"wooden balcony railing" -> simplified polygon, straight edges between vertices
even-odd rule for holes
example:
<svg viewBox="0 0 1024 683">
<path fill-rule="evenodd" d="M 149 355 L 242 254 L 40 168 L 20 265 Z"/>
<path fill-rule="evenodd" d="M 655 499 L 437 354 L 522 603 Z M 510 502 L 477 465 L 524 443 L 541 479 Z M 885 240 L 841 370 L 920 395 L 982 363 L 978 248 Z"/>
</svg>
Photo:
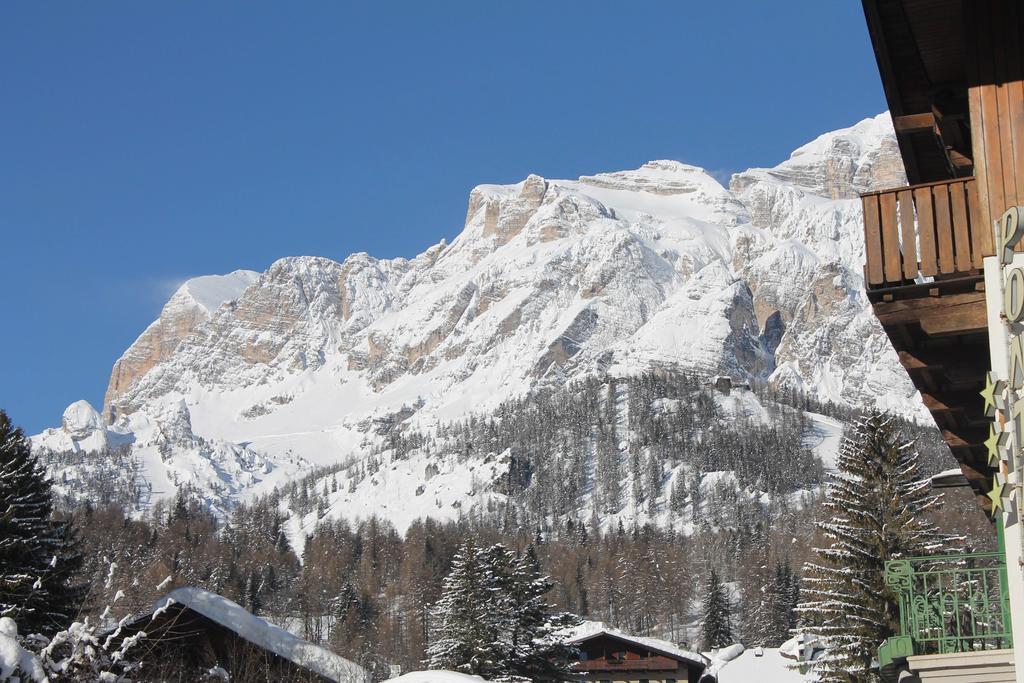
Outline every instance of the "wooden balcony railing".
<svg viewBox="0 0 1024 683">
<path fill-rule="evenodd" d="M 632 659 L 600 659 L 579 661 L 575 665 L 576 670 L 594 672 L 629 671 L 676 671 L 679 667 L 679 663 L 671 658 L 663 656 L 652 656 Z"/>
<path fill-rule="evenodd" d="M 973 177 L 863 194 L 866 259 L 866 278 L 868 289 L 879 289 L 911 284 L 920 276 L 936 278 L 981 271 L 983 257 L 993 255 L 991 226 L 980 226 L 976 182 Z"/>
</svg>

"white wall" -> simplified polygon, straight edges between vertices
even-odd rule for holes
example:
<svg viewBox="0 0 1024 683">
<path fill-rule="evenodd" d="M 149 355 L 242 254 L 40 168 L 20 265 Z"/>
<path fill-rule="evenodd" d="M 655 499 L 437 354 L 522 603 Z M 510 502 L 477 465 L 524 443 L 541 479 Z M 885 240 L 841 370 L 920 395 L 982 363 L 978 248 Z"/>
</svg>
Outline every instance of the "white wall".
<svg viewBox="0 0 1024 683">
<path fill-rule="evenodd" d="M 1024 528 L 1013 508 L 1019 511 L 1022 506 L 1022 492 L 1018 490 L 1014 501 L 1004 501 L 1010 514 L 1004 514 L 1005 532 L 1005 546 L 1009 583 L 1013 634 L 1015 641 L 1015 666 L 1017 683 L 1024 683 L 1024 573 L 1021 562 L 1024 557 L 1022 553 L 1022 535 Z M 1003 303 L 1003 275 L 996 257 L 988 257 L 983 260 L 987 303 L 991 368 L 996 377 L 1004 379 L 1008 376 L 1008 356 L 1007 349 L 1009 336 L 1001 314 Z M 1009 492 L 1009 486 L 1019 484 L 1022 470 L 1018 461 L 1016 471 L 1009 474 L 1005 493 Z M 1019 253 L 1014 256 L 1014 263 L 1006 268 L 1017 266 L 1024 267 L 1024 254 Z M 1022 444 L 1014 444 L 1019 461 Z"/>
</svg>

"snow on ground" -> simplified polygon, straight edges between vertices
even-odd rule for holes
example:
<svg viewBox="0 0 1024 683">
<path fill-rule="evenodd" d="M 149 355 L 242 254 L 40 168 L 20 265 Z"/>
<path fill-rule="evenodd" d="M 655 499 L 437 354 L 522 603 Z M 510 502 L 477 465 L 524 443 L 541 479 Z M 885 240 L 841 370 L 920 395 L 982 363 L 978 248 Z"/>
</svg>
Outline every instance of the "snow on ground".
<svg viewBox="0 0 1024 683">
<path fill-rule="evenodd" d="M 750 683 L 755 681 L 759 683 L 808 683 L 817 679 L 811 675 L 805 675 L 790 667 L 795 663 L 793 659 L 783 658 L 778 648 L 764 648 L 762 657 L 757 655 L 758 648 L 746 649 L 742 654 L 721 666 L 718 675 L 718 683 Z"/>
<path fill-rule="evenodd" d="M 713 392 L 714 399 L 722 414 L 733 420 L 746 420 L 753 424 L 764 425 L 771 425 L 772 419 L 768 411 L 760 401 L 755 393 L 749 390 L 734 388 L 727 395 L 718 391 Z"/>
<path fill-rule="evenodd" d="M 822 461 L 827 471 L 836 471 L 836 460 L 843 435 L 843 424 L 836 419 L 815 413 L 808 412 L 806 415 L 810 422 L 810 427 L 804 438 L 804 446 L 813 450 Z"/>
<path fill-rule="evenodd" d="M 462 460 L 454 454 L 440 455 L 415 449 L 404 459 L 384 461 L 380 468 L 357 483 L 352 477 L 353 471 L 344 470 L 319 480 L 313 487 L 320 492 L 331 478 L 338 483 L 338 490 L 326 494 L 328 516 L 337 515 L 356 522 L 382 514 L 403 534 L 415 520 L 429 517 L 441 521 L 458 519 L 470 506 L 479 505 L 485 507 L 490 500 L 503 505 L 506 496 L 491 490 L 493 483 L 499 479 L 507 462 L 500 457 L 487 462 L 475 460 Z M 302 518 L 291 516 L 288 525 L 289 540 L 300 555 L 307 535 L 311 534 L 321 520 L 315 510 Z"/>
</svg>

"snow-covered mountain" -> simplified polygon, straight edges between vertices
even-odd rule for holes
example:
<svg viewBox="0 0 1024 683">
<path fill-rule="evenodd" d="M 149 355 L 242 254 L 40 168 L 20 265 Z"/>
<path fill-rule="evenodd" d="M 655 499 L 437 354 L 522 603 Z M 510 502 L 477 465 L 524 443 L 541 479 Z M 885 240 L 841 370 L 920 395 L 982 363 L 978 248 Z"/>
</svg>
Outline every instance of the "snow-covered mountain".
<svg viewBox="0 0 1024 683">
<path fill-rule="evenodd" d="M 674 161 L 654 161 L 632 170 L 555 181 L 532 175 L 514 186 L 480 185 L 471 192 L 464 230 L 450 245 L 442 241 L 414 258 L 378 259 L 361 252 L 340 262 L 311 256 L 282 258 L 261 274 L 244 271 L 189 280 L 115 365 L 101 412 L 80 401 L 66 410 L 61 426 L 32 437 L 39 450 L 94 452 L 118 445 L 138 461 L 138 475 L 156 498 L 188 483 L 218 506 L 272 489 L 309 468 L 360 459 L 399 420 L 422 429 L 490 410 L 508 398 L 584 376 L 629 376 L 651 368 L 683 368 L 804 391 L 823 400 L 920 414 L 917 400 L 863 294 L 863 236 L 858 192 L 903 183 L 903 172 L 888 113 L 815 139 L 774 168 L 736 173 L 726 189 L 704 170 Z M 366 491 L 356 511 L 406 519 L 424 512 L 413 503 L 423 463 L 395 464 L 386 497 Z M 433 480 L 432 504 L 445 511 L 471 494 L 470 476 L 453 466 Z"/>
<path fill-rule="evenodd" d="M 209 320 L 223 303 L 236 300 L 248 286 L 258 278 L 259 274 L 253 271 L 239 270 L 226 275 L 203 276 L 191 279 L 180 286 L 163 308 L 160 315 L 114 364 L 104 402 L 108 407 L 133 383 L 157 364 L 170 358 L 181 342 L 195 331 L 199 325 Z"/>
</svg>

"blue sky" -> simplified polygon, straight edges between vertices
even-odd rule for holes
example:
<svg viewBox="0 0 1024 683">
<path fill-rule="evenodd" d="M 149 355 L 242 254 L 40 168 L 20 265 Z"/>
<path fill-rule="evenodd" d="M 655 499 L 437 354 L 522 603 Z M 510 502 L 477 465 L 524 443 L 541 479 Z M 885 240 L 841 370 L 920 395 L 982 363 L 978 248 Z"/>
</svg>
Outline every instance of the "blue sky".
<svg viewBox="0 0 1024 683">
<path fill-rule="evenodd" d="M 83 397 L 99 407 L 113 362 L 155 316 L 175 285 L 191 276 L 246 268 L 261 270 L 283 255 L 314 254 L 340 259 L 357 250 L 383 257 L 413 254 L 461 230 L 469 190 L 476 184 L 515 182 L 532 172 L 554 178 L 635 167 L 652 158 L 671 158 L 703 166 L 723 179 L 732 171 L 775 163 L 821 132 L 851 124 L 886 108 L 858 1 L 800 0 L 789 2 L 519 1 L 513 2 L 7 2 L 0 9 L 0 234 L 3 252 L 0 405 L 31 433 L 57 423 L 66 404 Z"/>
</svg>

